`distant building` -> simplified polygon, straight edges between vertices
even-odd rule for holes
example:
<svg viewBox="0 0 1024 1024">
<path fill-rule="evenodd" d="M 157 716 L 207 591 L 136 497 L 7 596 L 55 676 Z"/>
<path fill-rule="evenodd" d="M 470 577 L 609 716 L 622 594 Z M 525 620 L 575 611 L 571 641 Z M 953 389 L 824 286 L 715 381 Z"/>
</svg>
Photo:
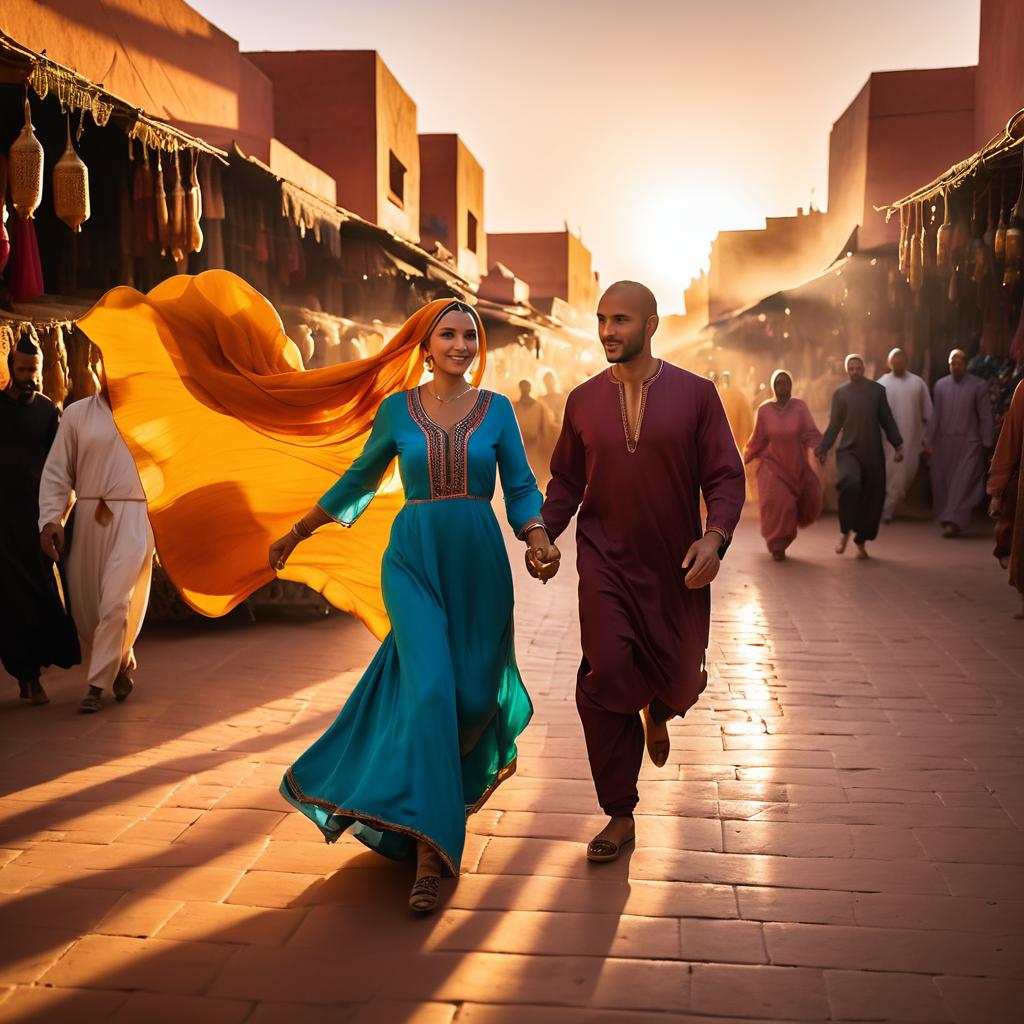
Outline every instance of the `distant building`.
<svg viewBox="0 0 1024 1024">
<path fill-rule="evenodd" d="M 484 217 L 484 171 L 479 163 L 457 134 L 428 134 L 419 136 L 420 168 L 420 244 L 430 251 L 439 245 L 450 254 L 459 273 L 472 283 L 478 284 L 488 268 L 487 238 Z"/>
<path fill-rule="evenodd" d="M 567 229 L 555 232 L 493 233 L 488 235 L 488 252 L 491 263 L 500 262 L 529 285 L 532 305 L 543 312 L 558 316 L 561 308 L 563 317 L 569 314 L 582 319 L 595 311 L 598 297 L 598 279 L 593 270 L 591 253 L 578 237 Z"/>
<path fill-rule="evenodd" d="M 412 241 L 418 241 L 420 225 L 420 160 L 416 105 L 375 51 L 264 51 L 245 54 L 273 83 L 274 123 L 283 142 L 332 177 L 336 182 L 338 204 Z"/>
</svg>

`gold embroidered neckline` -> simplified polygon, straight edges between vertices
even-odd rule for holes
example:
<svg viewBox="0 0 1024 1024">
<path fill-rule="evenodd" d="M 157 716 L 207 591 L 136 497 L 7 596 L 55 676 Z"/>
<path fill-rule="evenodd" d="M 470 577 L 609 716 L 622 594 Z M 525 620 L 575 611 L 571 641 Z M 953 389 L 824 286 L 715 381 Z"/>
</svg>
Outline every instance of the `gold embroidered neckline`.
<svg viewBox="0 0 1024 1024">
<path fill-rule="evenodd" d="M 652 376 L 641 382 L 641 394 L 635 430 L 631 436 L 625 390 L 625 384 L 614 375 L 613 368 L 609 367 L 607 372 L 610 380 L 617 385 L 619 392 L 619 402 L 623 428 L 628 453 L 634 454 L 638 447 L 645 412 L 648 393 L 651 386 L 659 377 L 664 367 L 664 360 L 659 360 L 657 369 Z"/>
</svg>

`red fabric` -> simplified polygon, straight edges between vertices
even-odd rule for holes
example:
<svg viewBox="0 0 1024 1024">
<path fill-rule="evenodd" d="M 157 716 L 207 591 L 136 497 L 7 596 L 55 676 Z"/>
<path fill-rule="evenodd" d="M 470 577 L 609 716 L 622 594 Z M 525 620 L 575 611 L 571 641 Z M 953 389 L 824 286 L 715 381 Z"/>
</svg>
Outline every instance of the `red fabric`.
<svg viewBox="0 0 1024 1024">
<path fill-rule="evenodd" d="M 2 273 L 6 267 L 10 253 L 10 242 L 6 227 L 0 218 L 0 273 Z"/>
<path fill-rule="evenodd" d="M 35 229 L 34 220 L 15 217 L 14 240 L 12 247 L 12 259 L 9 276 L 9 285 L 12 298 L 18 302 L 29 301 L 43 295 L 44 287 L 41 263 Z"/>
<path fill-rule="evenodd" d="M 820 515 L 822 504 L 822 489 L 820 481 L 808 462 L 808 450 L 819 446 L 822 437 L 806 404 L 798 399 L 791 399 L 780 409 L 772 400 L 763 404 L 758 409 L 753 433 L 745 448 L 745 462 L 760 461 L 757 473 L 761 527 L 769 551 L 784 551 L 795 539 L 798 529 L 811 525 Z"/>
<path fill-rule="evenodd" d="M 628 452 L 618 384 L 607 370 L 575 389 L 568 398 L 562 430 L 552 458 L 552 476 L 542 514 L 552 536 L 561 534 L 578 508 L 577 531 L 582 657 L 576 695 L 599 799 L 607 814 L 629 813 L 637 801 L 636 780 L 644 742 L 638 711 L 657 698 L 678 714 L 688 710 L 705 686 L 703 663 L 710 625 L 710 587 L 692 591 L 684 587 L 682 563 L 689 546 L 703 535 L 699 502 L 702 492 L 708 509 L 707 525 L 721 527 L 731 538 L 743 505 L 745 490 L 743 467 L 720 399 L 712 382 L 666 363 L 649 387 L 636 451 Z"/>
</svg>

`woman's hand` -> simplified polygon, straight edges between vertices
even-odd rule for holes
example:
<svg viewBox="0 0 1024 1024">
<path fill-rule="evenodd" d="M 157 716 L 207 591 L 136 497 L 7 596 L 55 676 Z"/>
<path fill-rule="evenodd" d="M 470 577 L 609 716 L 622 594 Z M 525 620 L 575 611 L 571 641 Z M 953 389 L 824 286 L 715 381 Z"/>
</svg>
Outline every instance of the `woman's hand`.
<svg viewBox="0 0 1024 1024">
<path fill-rule="evenodd" d="M 271 544 L 269 550 L 269 566 L 276 571 L 284 569 L 287 561 L 300 539 L 290 530 L 288 533 Z"/>
<path fill-rule="evenodd" d="M 539 526 L 531 529 L 526 536 L 527 547 L 526 558 L 526 567 L 531 576 L 545 583 L 557 573 L 560 561 L 560 553 L 558 549 L 549 539 L 545 529 Z"/>
<path fill-rule="evenodd" d="M 992 496 L 989 503 L 988 514 L 990 518 L 997 520 L 1001 517 L 1003 509 L 1003 501 L 1001 497 L 997 496 Z"/>
</svg>

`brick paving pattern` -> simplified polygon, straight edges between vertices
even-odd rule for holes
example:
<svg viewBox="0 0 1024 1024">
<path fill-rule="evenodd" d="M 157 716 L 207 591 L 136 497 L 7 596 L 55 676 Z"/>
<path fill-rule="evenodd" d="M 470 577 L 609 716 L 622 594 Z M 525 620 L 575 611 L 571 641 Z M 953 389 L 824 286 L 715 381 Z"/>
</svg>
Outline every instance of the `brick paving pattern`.
<svg viewBox="0 0 1024 1024">
<path fill-rule="evenodd" d="M 0 710 L 0 1022 L 315 1022 L 459 1024 L 724 1021 L 918 1021 L 984 1024 L 1022 1020 L 1024 1002 L 1024 624 L 1011 620 L 1015 600 L 990 556 L 987 537 L 941 542 L 932 526 L 899 523 L 885 531 L 869 564 L 832 555 L 834 519 L 800 537 L 791 563 L 776 566 L 762 550 L 754 522 L 745 523 L 717 587 L 709 691 L 684 722 L 673 725 L 670 764 L 643 769 L 637 848 L 613 866 L 588 866 L 581 846 L 601 825 L 573 700 L 578 637 L 572 567 L 545 589 L 518 573 L 517 649 L 537 714 L 521 743 L 520 770 L 471 821 L 463 875 L 434 917 L 414 920 L 404 906 L 412 874 L 347 839 L 330 848 L 276 794 L 282 768 L 328 725 L 375 649 L 369 633 L 345 617 L 151 627 L 142 641 L 136 696 L 91 718 L 73 714 L 83 689 L 80 673 L 49 674 L 50 708 L 25 708 L 7 688 Z"/>
</svg>

